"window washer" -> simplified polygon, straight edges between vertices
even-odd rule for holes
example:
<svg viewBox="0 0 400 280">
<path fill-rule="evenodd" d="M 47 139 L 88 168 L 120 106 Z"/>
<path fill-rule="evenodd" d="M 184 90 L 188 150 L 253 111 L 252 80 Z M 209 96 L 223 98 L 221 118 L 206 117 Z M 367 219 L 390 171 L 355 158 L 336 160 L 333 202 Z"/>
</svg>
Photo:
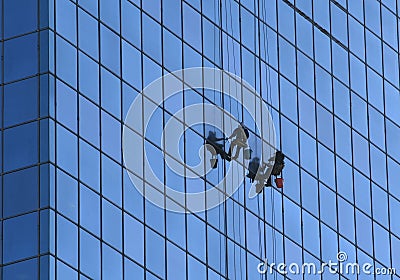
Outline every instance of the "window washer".
<svg viewBox="0 0 400 280">
<path fill-rule="evenodd" d="M 212 168 L 217 168 L 218 161 L 217 157 L 219 153 L 223 159 L 226 159 L 228 156 L 224 149 L 224 144 L 218 143 L 216 142 L 223 140 L 225 140 L 225 138 L 217 138 L 216 136 L 216 132 L 214 131 L 209 131 L 208 135 L 205 142 L 206 142 L 206 146 L 207 150 L 211 152 L 212 156 L 211 160 L 210 160 Z"/>
<path fill-rule="evenodd" d="M 232 134 L 228 139 L 233 139 L 231 143 L 231 145 L 228 154 L 233 160 L 238 158 L 241 149 L 244 148 L 248 147 L 247 141 L 249 137 L 249 131 L 247 127 L 245 126 L 243 122 L 241 122 L 239 126 L 234 130 Z M 234 149 L 235 149 L 235 155 L 231 156 Z"/>
</svg>

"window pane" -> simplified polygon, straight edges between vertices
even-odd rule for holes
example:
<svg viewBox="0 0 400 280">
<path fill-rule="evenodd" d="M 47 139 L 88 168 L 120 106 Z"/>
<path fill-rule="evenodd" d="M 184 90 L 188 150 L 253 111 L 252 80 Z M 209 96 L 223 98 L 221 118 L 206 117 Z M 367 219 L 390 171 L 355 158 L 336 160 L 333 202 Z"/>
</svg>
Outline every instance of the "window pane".
<svg viewBox="0 0 400 280">
<path fill-rule="evenodd" d="M 5 127 L 28 121 L 38 118 L 38 79 L 36 78 L 29 79 L 7 85 L 4 88 L 4 125 Z"/>
<path fill-rule="evenodd" d="M 2 274 L 3 279 L 29 279 L 34 280 L 38 279 L 38 267 L 39 267 L 37 258 L 25 261 L 16 263 L 12 265 L 5 266 L 3 269 L 3 276 Z"/>
<path fill-rule="evenodd" d="M 16 215 L 26 212 L 34 210 L 38 208 L 38 167 L 26 169 L 19 171 L 4 175 L 3 195 L 4 199 L 3 212 L 4 217 Z"/>
<path fill-rule="evenodd" d="M 33 213 L 6 220 L 2 223 L 4 223 L 3 248 L 3 259 L 4 263 L 15 261 L 26 258 L 38 255 L 38 232 L 37 228 L 38 217 L 37 213 Z"/>
<path fill-rule="evenodd" d="M 38 162 L 38 139 L 37 135 L 38 133 L 37 129 L 38 125 L 36 122 L 31 123 L 15 127 L 4 131 L 4 167 L 5 171 L 11 170 L 34 164 Z"/>
<path fill-rule="evenodd" d="M 28 35 L 9 40 L 4 43 L 4 82 L 7 82 L 23 78 L 32 75 L 36 74 L 38 69 L 38 55 L 37 51 L 38 39 L 38 33 Z"/>
<path fill-rule="evenodd" d="M 37 9 L 38 5 L 37 0 L 5 0 L 3 6 L 4 4 L 4 37 L 6 38 L 26 33 L 37 30 L 38 26 L 38 19 Z"/>
</svg>

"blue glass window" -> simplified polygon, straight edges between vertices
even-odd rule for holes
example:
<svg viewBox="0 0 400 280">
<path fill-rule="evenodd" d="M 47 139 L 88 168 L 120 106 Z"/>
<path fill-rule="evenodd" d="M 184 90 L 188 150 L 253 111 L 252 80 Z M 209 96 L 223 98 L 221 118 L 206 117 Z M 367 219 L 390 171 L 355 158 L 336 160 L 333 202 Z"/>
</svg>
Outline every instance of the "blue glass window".
<svg viewBox="0 0 400 280">
<path fill-rule="evenodd" d="M 86 229 L 94 234 L 98 236 L 100 235 L 100 197 L 96 193 L 84 186 L 80 184 L 80 224 Z"/>
<path fill-rule="evenodd" d="M 350 166 L 339 158 L 337 156 L 336 158 L 336 171 L 337 185 L 337 189 L 338 193 L 350 201 L 353 201 L 353 183 L 352 170 Z"/>
<path fill-rule="evenodd" d="M 167 242 L 167 279 L 171 278 L 176 279 L 186 279 L 186 256 L 185 252 L 180 249 L 169 242 Z M 217 253 L 213 250 L 218 250 L 218 247 L 212 247 L 212 249 L 214 252 L 214 257 Z M 178 268 L 179 266 L 179 269 L 175 269 Z"/>
<path fill-rule="evenodd" d="M 73 46 L 63 39 L 57 35 L 56 42 L 56 61 L 57 59 L 56 68 L 56 72 L 57 76 L 70 85 L 75 88 L 77 84 L 77 50 Z"/>
<path fill-rule="evenodd" d="M 164 265 L 165 259 L 165 240 L 160 236 L 150 229 L 146 228 L 146 240 L 145 244 L 146 252 L 145 254 L 146 258 L 146 264 L 147 268 L 160 277 L 165 279 L 165 263 Z"/>
<path fill-rule="evenodd" d="M 296 15 L 296 27 L 297 43 L 299 48 L 311 57 L 313 56 L 313 50 L 312 31 L 312 26 L 310 22 L 308 21 L 303 17 L 302 16 Z M 302 5 L 299 3 L 304 3 L 307 1 L 302 1 L 298 3 L 295 4 L 298 5 Z"/>
<path fill-rule="evenodd" d="M 72 43 L 76 45 L 76 38 L 77 40 L 76 31 L 76 5 L 72 2 L 68 0 L 56 0 L 55 7 L 56 5 L 56 32 L 61 35 Z"/>
<path fill-rule="evenodd" d="M 142 69 L 141 52 L 135 48 L 123 41 L 122 50 L 122 57 L 123 55 L 122 64 L 122 76 L 124 80 L 132 86 L 138 89 L 142 89 L 142 72 L 138 69 Z"/>
<path fill-rule="evenodd" d="M 388 194 L 375 184 L 372 184 L 372 207 L 374 220 L 378 221 L 380 224 L 389 229 L 389 225 L 388 208 L 382 206 L 386 205 L 385 206 L 389 204 L 388 198 Z"/>
<path fill-rule="evenodd" d="M 389 189 L 391 194 L 396 197 L 400 197 L 400 188 L 396 187 L 398 182 L 400 181 L 400 166 L 399 164 L 394 162 L 391 158 L 387 157 L 388 163 L 388 171 L 387 169 L 388 175 L 388 183 Z"/>
<path fill-rule="evenodd" d="M 115 159 L 120 161 L 121 155 L 121 124 L 116 120 L 108 114 L 102 111 L 101 116 L 101 125 L 102 147 L 103 151 Z"/>
<path fill-rule="evenodd" d="M 102 275 L 103 279 L 114 279 L 116 275 L 122 275 L 122 257 L 118 252 L 114 250 L 110 247 L 103 243 L 102 250 Z"/>
<path fill-rule="evenodd" d="M 4 130 L 4 167 L 5 171 L 11 170 L 34 164 L 38 162 L 38 122 L 34 122 L 8 129 Z"/>
<path fill-rule="evenodd" d="M 101 53 L 101 61 L 103 65 L 104 65 L 113 72 L 118 75 L 120 74 L 120 38 L 112 31 L 108 28 L 101 24 L 100 35 L 100 41 L 101 43 L 100 47 Z M 102 2 L 107 2 L 106 0 Z"/>
<path fill-rule="evenodd" d="M 385 43 L 383 48 L 384 66 L 384 75 L 386 79 L 387 79 L 394 84 L 397 85 L 399 84 L 399 70 L 398 53 L 397 53 L 386 45 Z"/>
<path fill-rule="evenodd" d="M 3 279 L 29 279 L 34 280 L 38 279 L 38 269 L 39 267 L 37 258 L 25 261 L 6 266 L 3 269 L 3 273 L 2 275 Z"/>
<path fill-rule="evenodd" d="M 356 92 L 365 99 L 366 97 L 366 65 L 354 56 L 352 54 L 350 57 L 350 70 L 351 86 L 352 90 Z"/>
<path fill-rule="evenodd" d="M 368 175 L 370 170 L 369 163 L 369 149 L 367 140 L 353 130 L 353 153 L 354 165 L 366 175 Z"/>
<path fill-rule="evenodd" d="M 285 75 L 289 80 L 294 81 L 296 80 L 296 65 L 295 52 L 294 47 L 281 37 L 279 37 L 279 61 L 280 69 L 283 75 Z"/>
<path fill-rule="evenodd" d="M 374 69 L 379 73 L 382 73 L 382 47 L 381 42 L 378 37 L 377 37 L 369 31 L 368 30 L 366 31 L 367 53 L 366 51 L 367 57 L 367 61 L 368 65 Z M 370 2 L 374 0 L 369 0 Z"/>
<path fill-rule="evenodd" d="M 348 53 L 340 46 L 335 42 L 333 43 L 332 44 L 333 74 L 340 80 L 347 85 L 349 84 L 349 72 L 348 57 Z"/>
<path fill-rule="evenodd" d="M 131 279 L 144 280 L 144 270 L 138 265 L 130 260 L 126 258 L 125 257 L 124 264 L 124 274 L 126 279 Z"/>
<path fill-rule="evenodd" d="M 356 206 L 362 210 L 369 215 L 371 215 L 371 200 L 370 185 L 370 181 L 360 173 L 358 171 L 354 171 L 354 180 L 355 196 Z"/>
<path fill-rule="evenodd" d="M 72 220 L 76 222 L 78 221 L 78 182 L 60 170 L 57 170 L 57 210 L 64 215 Z"/>
<path fill-rule="evenodd" d="M 334 228 L 336 227 L 336 196 L 334 192 L 327 188 L 322 185 L 320 185 L 320 202 L 323 207 L 320 207 L 320 218 L 326 223 Z"/>
<path fill-rule="evenodd" d="M 319 205 L 318 189 L 318 185 L 317 180 L 310 175 L 304 171 L 302 169 L 301 174 L 301 187 L 302 203 L 303 207 L 309 211 L 313 214 L 318 217 Z"/>
<path fill-rule="evenodd" d="M 314 40 L 315 58 L 318 63 L 323 66 L 326 70 L 330 70 L 331 66 L 331 56 L 326 54 L 328 54 L 331 52 L 331 48 L 330 41 L 329 37 L 322 33 L 319 29 L 315 28 L 314 29 Z M 323 1 L 319 1 L 318 3 L 322 2 Z"/>
<path fill-rule="evenodd" d="M 282 150 L 284 150 L 286 155 L 290 158 L 296 162 L 298 162 L 299 158 L 298 151 L 298 127 L 297 127 L 291 122 L 287 119 L 283 117 L 282 120 Z"/>
<path fill-rule="evenodd" d="M 57 164 L 66 171 L 72 174 L 72 175 L 77 176 L 78 170 L 78 144 L 77 137 L 73 134 L 61 126 L 57 124 L 57 133 L 56 137 L 57 141 L 56 147 L 57 151 Z"/>
<path fill-rule="evenodd" d="M 123 173 L 124 179 L 123 178 L 124 187 L 123 185 L 124 191 L 124 210 L 129 213 L 140 219 L 143 219 L 143 197 L 135 187 L 139 187 L 139 189 L 142 189 L 142 186 L 134 186 L 131 181 L 129 177 L 128 173 L 129 172 L 124 169 Z M 131 174 L 131 176 L 136 176 L 132 174 Z"/>
<path fill-rule="evenodd" d="M 20 171 L 4 175 L 3 196 L 3 213 L 4 217 L 16 215 L 26 212 L 34 210 L 38 207 L 38 167 L 26 169 Z"/>
<path fill-rule="evenodd" d="M 199 51 L 201 51 L 201 19 L 200 14 L 191 8 L 186 4 L 184 4 L 183 9 L 183 39 L 191 46 Z"/>
<path fill-rule="evenodd" d="M 375 107 L 382 112 L 384 112 L 383 106 L 384 108 L 383 89 L 383 79 L 377 74 L 368 67 L 367 70 L 367 75 L 368 81 L 367 79 L 368 89 L 368 99 L 369 103 L 374 105 L 373 106 Z"/>
<path fill-rule="evenodd" d="M 38 70 L 38 33 L 34 33 L 6 41 L 4 44 L 4 82 L 7 82 L 23 78 L 32 75 L 36 74 Z"/>
<path fill-rule="evenodd" d="M 187 269 L 188 273 L 188 277 L 187 279 L 189 280 L 206 279 L 206 267 L 201 263 L 197 260 L 190 256 L 188 256 L 188 265 Z"/>
<path fill-rule="evenodd" d="M 281 77 L 280 82 L 280 101 L 282 113 L 295 123 L 297 123 L 297 114 L 298 116 L 297 109 L 297 94 L 296 87 L 287 80 Z"/>
<path fill-rule="evenodd" d="M 168 239 L 174 242 L 183 248 L 187 247 L 186 246 L 185 229 L 185 214 L 170 212 L 172 211 L 167 211 L 166 214 L 166 220 L 167 218 L 166 227 L 166 232 Z M 174 202 L 170 202 L 168 203 L 172 203 Z"/>
<path fill-rule="evenodd" d="M 57 253 L 58 257 L 72 266 L 77 267 L 78 265 L 78 229 L 76 225 L 57 214 Z"/>
<path fill-rule="evenodd" d="M 139 48 L 141 47 L 141 15 L 140 11 L 137 7 L 133 5 L 127 0 L 122 1 L 122 10 L 121 8 L 122 16 L 122 36 L 128 41 Z M 167 3 L 170 4 L 171 0 Z M 145 3 L 149 1 L 143 2 Z M 123 62 L 127 60 L 123 60 Z M 165 25 L 165 20 L 164 23 Z"/>
<path fill-rule="evenodd" d="M 6 38 L 26 33 L 37 30 L 38 26 L 38 15 L 37 11 L 38 5 L 38 1 L 30 0 L 5 0 L 3 6 L 4 4 L 4 13 L 3 11 L 4 19 L 4 37 Z"/>
<path fill-rule="evenodd" d="M 116 0 L 100 0 L 100 19 L 107 25 L 113 29 L 117 32 L 119 32 L 120 28 L 120 2 L 122 1 Z"/>
<path fill-rule="evenodd" d="M 384 6 L 381 6 L 382 16 L 382 23 L 383 39 L 390 45 L 394 48 L 397 49 L 398 45 L 397 46 L 397 41 L 396 20 L 396 16 Z"/>
<path fill-rule="evenodd" d="M 329 5 L 330 1 L 328 0 L 320 0 L 322 1 L 314 2 L 313 0 L 314 6 L 313 4 L 314 12 L 314 21 L 315 21 L 325 29 L 329 32 L 330 30 L 330 24 Z"/>
<path fill-rule="evenodd" d="M 80 52 L 79 55 L 79 88 L 80 92 L 93 101 L 97 103 L 99 100 L 99 65 L 94 61 L 87 56 Z"/>
<path fill-rule="evenodd" d="M 144 228 L 143 224 L 137 221 L 137 220 L 126 214 L 124 216 L 124 250 L 125 254 L 139 263 L 144 265 Z"/>
<path fill-rule="evenodd" d="M 369 104 L 368 106 L 369 129 L 369 132 L 370 140 L 376 145 L 383 150 L 385 149 L 385 137 L 384 120 L 384 116 L 371 106 Z"/>
<path fill-rule="evenodd" d="M 122 205 L 121 201 L 122 197 L 122 169 L 121 165 L 116 163 L 106 156 L 102 154 L 102 165 L 101 163 L 102 171 L 101 175 L 102 181 L 102 194 L 109 199 L 118 205 Z M 97 174 L 93 176 L 99 176 Z"/>
<path fill-rule="evenodd" d="M 100 139 L 100 120 L 99 122 L 100 115 L 99 108 L 89 101 L 83 97 L 79 95 L 79 132 L 80 136 L 84 138 L 92 144 L 98 146 Z"/>
<path fill-rule="evenodd" d="M 348 1 L 348 6 L 349 12 L 362 22 L 364 22 L 364 13 L 363 0 L 355 0 L 351 1 Z"/>
<path fill-rule="evenodd" d="M 166 26 L 176 34 L 181 37 L 181 1 L 179 0 L 171 0 L 167 2 L 163 1 L 162 0 L 163 6 L 163 24 Z M 209 3 L 210 2 L 206 2 L 202 4 L 205 5 Z"/>
<path fill-rule="evenodd" d="M 79 161 L 80 178 L 82 182 L 83 182 L 96 191 L 100 191 L 100 152 L 85 142 L 80 139 L 79 146 L 80 144 L 79 151 L 79 157 L 80 163 Z"/>
<path fill-rule="evenodd" d="M 372 31 L 380 36 L 381 28 L 380 6 L 380 3 L 377 1 L 371 0 L 366 0 L 364 1 L 365 7 L 365 20 L 366 26 L 372 30 Z"/>
<path fill-rule="evenodd" d="M 28 121 L 38 118 L 38 79 L 36 78 L 29 79 L 7 85 L 4 88 L 4 125 L 5 127 Z"/>
<path fill-rule="evenodd" d="M 337 233 L 323 224 L 321 224 L 321 243 L 322 259 L 327 260 L 333 260 L 336 258 L 338 251 L 337 237 Z M 336 277 L 332 277 L 332 280 L 337 279 Z"/>
<path fill-rule="evenodd" d="M 312 155 L 316 155 L 316 140 L 307 134 L 302 131 L 300 131 L 300 161 L 302 168 L 303 168 L 315 176 L 316 176 L 317 172 L 317 161 L 315 156 L 309 156 Z"/>
<path fill-rule="evenodd" d="M 77 132 L 77 93 L 61 81 L 57 80 L 56 89 L 56 116 L 58 121 L 72 130 Z"/>
<path fill-rule="evenodd" d="M 97 16 L 98 14 L 98 1 L 93 1 L 79 0 L 77 1 L 80 6 L 84 8 L 88 11 L 94 16 Z"/>
<path fill-rule="evenodd" d="M 376 223 L 374 221 L 373 226 L 374 240 L 375 258 L 376 258 L 381 262 L 389 267 L 390 263 L 390 253 L 388 249 L 389 247 L 390 249 L 390 241 L 389 232 L 385 229 Z"/>
<path fill-rule="evenodd" d="M 285 209 L 284 214 L 284 218 L 285 234 L 292 239 L 298 243 L 301 243 L 301 208 L 288 199 L 284 197 L 284 207 Z"/>
<path fill-rule="evenodd" d="M 352 161 L 352 156 L 351 135 L 351 128 L 348 126 L 343 122 L 337 118 L 335 117 L 335 140 L 336 153 L 340 156 L 344 158 L 347 162 L 351 163 Z"/>
<path fill-rule="evenodd" d="M 174 35 L 165 29 L 163 31 L 163 49 L 164 57 L 163 55 L 164 63 L 165 67 L 170 71 L 174 71 L 178 70 L 182 68 L 182 41 L 181 41 Z M 210 48 L 212 50 L 214 50 L 215 43 L 211 40 L 207 41 L 212 44 Z M 209 57 L 213 58 L 214 56 L 213 55 L 209 55 Z M 212 36 L 208 37 L 209 38 Z"/>
<path fill-rule="evenodd" d="M 354 243 L 355 239 L 355 230 L 354 223 L 355 225 L 354 216 L 354 210 L 353 206 L 346 201 L 344 200 L 340 197 L 338 197 L 338 206 L 339 230 L 340 234 L 344 236 Z"/>
<path fill-rule="evenodd" d="M 317 134 L 318 136 L 318 140 L 329 147 L 329 148 L 333 150 L 333 117 L 331 113 L 326 110 L 318 104 L 317 107 L 317 126 L 318 130 Z"/>
<path fill-rule="evenodd" d="M 318 241 L 320 237 L 319 228 L 319 220 L 309 214 L 305 211 L 303 211 L 302 222 L 302 226 L 304 242 L 304 247 L 315 254 L 315 255 L 319 255 L 320 245 L 319 247 L 319 242 L 316 242 L 317 239 Z"/>
<path fill-rule="evenodd" d="M 348 35 L 347 34 L 347 17 L 346 13 L 341 10 L 338 6 L 334 5 L 331 5 L 331 17 L 332 35 L 335 37 L 345 45 L 347 45 L 347 39 Z"/>
<path fill-rule="evenodd" d="M 147 16 L 148 15 L 143 14 L 142 19 L 142 23 L 143 49 L 145 53 L 160 63 L 161 63 L 161 26 L 153 20 Z"/>
<path fill-rule="evenodd" d="M 318 143 L 318 163 L 319 179 L 332 189 L 335 190 L 335 171 L 334 154 L 329 150 L 322 145 Z"/>
<path fill-rule="evenodd" d="M 315 101 L 312 99 L 307 95 L 300 91 L 299 91 L 298 95 L 299 111 L 299 124 L 301 128 L 302 128 L 313 136 L 315 137 L 316 129 L 315 108 Z"/>
<path fill-rule="evenodd" d="M 314 67 L 313 62 L 299 51 L 297 51 L 297 63 L 298 83 L 299 87 L 303 89 L 306 92 L 311 95 L 313 95 L 314 89 Z"/>
<path fill-rule="evenodd" d="M 80 267 L 81 271 L 93 279 L 100 279 L 100 268 L 101 258 L 100 241 L 93 236 L 82 230 L 80 230 Z"/>
<path fill-rule="evenodd" d="M 371 161 L 371 179 L 375 181 L 377 184 L 386 189 L 387 185 L 386 172 L 387 168 L 386 163 L 386 155 L 375 147 L 376 146 L 370 145 Z"/>
<path fill-rule="evenodd" d="M 386 116 L 391 119 L 391 120 L 397 124 L 400 124 L 400 112 L 398 108 L 399 108 L 400 102 L 400 96 L 399 91 L 392 86 L 386 82 L 385 83 L 385 102 Z"/>
<path fill-rule="evenodd" d="M 361 212 L 357 209 L 356 212 L 356 217 L 357 241 L 357 245 L 371 254 L 372 254 L 372 222 L 371 218 L 370 218 Z"/>
<path fill-rule="evenodd" d="M 352 118 L 352 123 L 353 127 L 365 137 L 368 137 L 368 133 L 367 112 L 367 106 L 366 101 L 362 99 L 357 95 L 352 92 L 351 96 Z"/>
<path fill-rule="evenodd" d="M 279 32 L 287 39 L 292 43 L 294 44 L 294 29 L 295 31 L 294 24 L 294 13 L 292 8 L 282 1 L 278 1 L 278 18 Z"/>
<path fill-rule="evenodd" d="M 79 48 L 98 61 L 99 57 L 98 42 L 99 39 L 98 22 L 92 17 L 87 13 L 81 9 L 79 9 L 78 19 L 79 23 L 78 25 L 79 43 Z M 87 2 L 89 1 L 84 1 Z"/>
<path fill-rule="evenodd" d="M 332 76 L 326 71 L 322 68 L 317 65 L 315 65 L 316 81 L 316 97 L 317 101 L 326 107 L 330 110 L 332 110 Z M 333 94 L 336 95 L 337 93 Z M 338 80 L 333 80 L 336 81 Z"/>
<path fill-rule="evenodd" d="M 78 272 L 60 261 L 57 261 L 57 279 L 60 280 L 78 280 Z"/>
<path fill-rule="evenodd" d="M 206 241 L 206 235 L 205 224 L 196 217 L 192 215 L 188 216 L 187 217 L 187 241 L 188 251 L 194 255 L 202 260 L 205 260 L 205 248 L 203 245 Z"/>
<path fill-rule="evenodd" d="M 105 200 L 102 200 L 102 236 L 105 241 L 109 243 L 114 247 L 121 251 L 122 251 L 122 215 L 121 210 L 117 208 Z"/>
<path fill-rule="evenodd" d="M 399 213 L 400 209 L 400 202 L 392 197 L 393 196 L 389 196 L 390 210 L 390 218 L 391 232 L 392 232 L 398 236 L 400 236 L 400 223 L 396 222 L 398 221 L 398 217 L 396 213 Z"/>
<path fill-rule="evenodd" d="M 7 263 L 34 256 L 38 255 L 38 217 L 37 213 L 32 213 L 6 220 L 3 223 L 3 263 Z"/>
<path fill-rule="evenodd" d="M 103 108 L 111 114 L 120 119 L 121 113 L 121 82 L 119 79 L 103 68 L 101 68 L 101 104 Z"/>
<path fill-rule="evenodd" d="M 365 42 L 364 33 L 364 29 L 362 25 L 353 18 L 349 16 L 349 40 L 350 38 L 349 45 L 350 49 L 354 55 L 358 56 L 360 59 L 365 60 L 365 48 L 364 46 Z M 351 1 L 354 2 L 356 1 Z"/>
</svg>

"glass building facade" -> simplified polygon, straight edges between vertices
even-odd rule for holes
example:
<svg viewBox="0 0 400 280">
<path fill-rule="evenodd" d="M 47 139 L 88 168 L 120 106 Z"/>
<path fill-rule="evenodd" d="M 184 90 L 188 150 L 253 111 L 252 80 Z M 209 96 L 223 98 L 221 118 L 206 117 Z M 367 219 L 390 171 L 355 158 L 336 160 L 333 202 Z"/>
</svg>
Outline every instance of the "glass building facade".
<svg viewBox="0 0 400 280">
<path fill-rule="evenodd" d="M 400 2 L 393 0 L 51 0 L 1 0 L 1 28 L 1 138 L 1 279 L 244 279 L 400 279 L 400 92 L 399 72 Z M 188 67 L 212 67 L 229 71 L 241 77 L 256 89 L 270 108 L 277 134 L 278 147 L 286 154 L 285 185 L 283 189 L 267 188 L 253 200 L 248 198 L 248 181 L 231 197 L 218 207 L 199 213 L 178 214 L 154 206 L 135 189 L 123 164 L 121 139 L 124 119 L 131 104 L 145 86 L 166 73 Z M 159 136 L 164 119 L 190 103 L 204 102 L 223 106 L 251 127 L 242 110 L 228 104 L 220 94 L 202 91 L 180 94 L 161 108 L 150 133 L 142 136 L 141 143 L 153 161 L 162 158 Z M 335 273 L 312 274 L 282 273 L 275 267 L 263 275 L 258 269 L 261 262 L 295 264 L 337 261 L 337 252 L 346 252 L 347 262 L 370 263 L 375 268 L 397 268 L 397 274 L 390 275 Z M 176 176 L 161 162 L 155 163 L 155 171 L 164 181 L 184 190 L 211 188 L 224 173 L 224 161 L 207 177 L 195 180 Z M 196 160 L 197 149 L 204 141 L 205 129 L 193 127 L 187 130 L 181 147 L 187 161 Z M 143 175 L 143 188 L 152 188 Z"/>
</svg>

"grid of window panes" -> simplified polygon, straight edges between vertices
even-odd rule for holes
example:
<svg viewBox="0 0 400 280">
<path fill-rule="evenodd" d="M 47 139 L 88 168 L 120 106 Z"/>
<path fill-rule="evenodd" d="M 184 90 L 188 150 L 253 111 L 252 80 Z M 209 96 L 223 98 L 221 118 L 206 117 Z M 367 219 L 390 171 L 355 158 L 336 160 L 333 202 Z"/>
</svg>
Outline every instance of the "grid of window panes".
<svg viewBox="0 0 400 280">
<path fill-rule="evenodd" d="M 92 0 L 17 0 L 3 0 L 2 135 L 2 195 L 3 277 L 13 277 L 24 270 L 36 275 L 49 264 L 50 279 L 258 279 L 257 265 L 266 258 L 271 263 L 314 263 L 335 261 L 338 251 L 347 252 L 350 262 L 371 263 L 378 267 L 400 267 L 400 194 L 400 150 L 396 145 L 400 140 L 399 45 L 399 4 L 394 0 L 294 0 Z M 279 146 L 287 156 L 284 173 L 285 189 L 268 188 L 256 199 L 248 199 L 248 183 L 221 206 L 200 214 L 175 214 L 156 207 L 147 201 L 135 190 L 122 164 L 121 137 L 123 120 L 132 101 L 146 85 L 169 71 L 198 66 L 221 67 L 242 77 L 260 92 L 271 108 L 277 133 Z M 156 172 L 165 180 L 183 189 L 212 187 L 216 179 L 223 175 L 223 164 L 205 181 L 180 178 L 163 165 L 157 165 Z M 159 112 L 165 118 L 186 105 L 200 101 L 224 104 L 214 93 L 181 94 Z M 193 146 L 203 143 L 204 129 L 192 128 L 185 134 L 184 153 L 188 161 L 194 158 Z M 162 122 L 142 141 L 151 159 L 161 156 L 160 144 L 156 141 Z M 304 279 L 357 279 L 355 275 L 306 275 Z M 302 279 L 301 275 L 288 274 L 287 279 Z M 398 279 L 397 275 L 376 277 L 380 279 Z M 374 279 L 374 275 L 359 275 L 359 279 Z M 149 189 L 151 183 L 144 180 L 143 187 Z M 276 279 L 286 278 L 274 272 Z M 37 21 L 48 17 L 50 22 Z M 48 25 L 51 31 L 41 30 Z M 51 211 L 44 210 L 49 203 Z"/>
<path fill-rule="evenodd" d="M 42 1 L 19 0 L 15 1 L 0 1 L 0 49 L 1 53 L 0 88 L 1 94 L 0 103 L 2 108 L 0 116 L 1 128 L 1 183 L 0 206 L 1 204 L 0 225 L 1 248 L 0 263 L 1 268 L 0 279 L 47 279 L 49 268 L 49 199 L 48 195 L 49 183 L 49 174 L 48 133 L 49 113 L 47 104 L 48 94 L 48 64 L 47 60 L 48 24 L 47 18 L 42 11 L 48 11 L 46 2 Z"/>
</svg>

